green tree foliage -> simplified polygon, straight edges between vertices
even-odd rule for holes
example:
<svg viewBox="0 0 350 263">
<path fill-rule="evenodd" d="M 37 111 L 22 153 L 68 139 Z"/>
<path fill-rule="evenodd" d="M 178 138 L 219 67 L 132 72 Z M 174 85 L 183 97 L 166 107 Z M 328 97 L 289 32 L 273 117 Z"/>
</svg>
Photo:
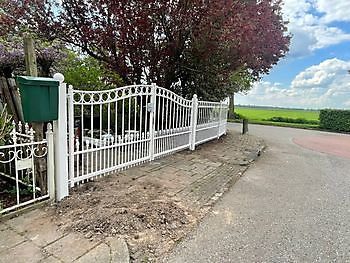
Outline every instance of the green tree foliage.
<svg viewBox="0 0 350 263">
<path fill-rule="evenodd" d="M 74 89 L 89 90 L 102 90 L 109 89 L 113 87 L 123 86 L 123 81 L 119 75 L 115 72 L 107 69 L 96 59 L 92 57 L 88 56 L 80 56 L 76 53 L 72 52 L 69 52 L 66 60 L 64 60 L 60 66 L 65 77 L 65 82 L 71 85 L 73 85 Z"/>
</svg>

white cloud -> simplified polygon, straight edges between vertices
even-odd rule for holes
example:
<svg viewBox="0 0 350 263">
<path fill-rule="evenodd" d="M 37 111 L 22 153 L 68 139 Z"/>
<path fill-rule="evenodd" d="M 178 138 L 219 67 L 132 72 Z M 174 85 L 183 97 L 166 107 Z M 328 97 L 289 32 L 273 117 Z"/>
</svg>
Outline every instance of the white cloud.
<svg viewBox="0 0 350 263">
<path fill-rule="evenodd" d="M 350 9 L 350 1 L 346 0 L 339 0 L 335 1 L 327 0 L 317 0 L 316 3 L 317 10 L 325 14 L 323 18 L 324 21 L 330 23 L 328 22 L 339 21 L 350 21 L 349 11 Z"/>
<path fill-rule="evenodd" d="M 250 104 L 276 106 L 282 106 L 308 108 L 324 108 L 328 107 L 335 108 L 346 108 L 350 106 L 350 74 L 347 73 L 350 68 L 350 61 L 344 61 L 335 58 L 324 61 L 317 65 L 311 66 L 296 76 L 289 87 L 282 87 L 280 84 L 267 82 L 256 83 L 253 89 L 245 96 L 241 95 L 237 95 L 236 102 L 240 104 Z"/>
<path fill-rule="evenodd" d="M 289 31 L 293 34 L 290 55 L 296 57 L 304 56 L 309 54 L 314 50 L 323 48 L 340 43 L 344 41 L 350 41 L 350 33 L 345 32 L 339 28 L 330 25 L 328 24 L 334 21 L 350 21 L 350 16 L 347 14 L 350 9 L 350 1 L 346 0 L 331 1 L 327 0 L 285 0 L 283 8 L 284 18 L 289 21 Z"/>
</svg>

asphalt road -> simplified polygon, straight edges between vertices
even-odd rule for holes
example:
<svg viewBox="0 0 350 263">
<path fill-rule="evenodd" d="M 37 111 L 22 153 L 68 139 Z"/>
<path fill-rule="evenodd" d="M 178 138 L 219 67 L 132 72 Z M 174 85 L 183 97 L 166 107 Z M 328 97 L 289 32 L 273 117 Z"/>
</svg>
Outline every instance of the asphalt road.
<svg viewBox="0 0 350 263">
<path fill-rule="evenodd" d="M 326 145 L 324 152 L 329 152 L 333 154 L 321 153 L 322 149 L 311 150 L 308 144 L 305 148 L 294 142 L 301 138 L 301 142 L 307 138 L 338 136 L 343 141 L 350 141 L 350 136 L 329 134 L 320 132 L 294 129 L 254 125 L 250 125 L 250 134 L 262 137 L 268 146 L 262 156 L 246 173 L 224 196 L 215 206 L 212 211 L 192 234 L 177 246 L 166 262 L 320 262 L 350 262 L 350 159 L 334 155 L 333 145 Z M 237 124 L 229 124 L 236 129 L 241 129 Z"/>
</svg>

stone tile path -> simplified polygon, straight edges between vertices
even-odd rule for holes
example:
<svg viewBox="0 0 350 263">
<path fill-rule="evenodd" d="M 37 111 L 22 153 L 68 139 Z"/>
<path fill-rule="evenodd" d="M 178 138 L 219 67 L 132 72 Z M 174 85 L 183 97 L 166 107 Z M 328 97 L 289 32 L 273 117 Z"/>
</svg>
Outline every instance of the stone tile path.
<svg viewBox="0 0 350 263">
<path fill-rule="evenodd" d="M 37 209 L 5 221 L 0 223 L 0 263 L 43 262 L 44 263 L 62 262 L 128 262 L 129 258 L 128 250 L 125 241 L 117 239 L 107 239 L 103 242 L 94 240 L 94 241 L 89 240 L 75 233 L 65 233 L 60 230 L 56 224 L 52 222 L 52 218 L 50 212 L 43 209 Z"/>
</svg>

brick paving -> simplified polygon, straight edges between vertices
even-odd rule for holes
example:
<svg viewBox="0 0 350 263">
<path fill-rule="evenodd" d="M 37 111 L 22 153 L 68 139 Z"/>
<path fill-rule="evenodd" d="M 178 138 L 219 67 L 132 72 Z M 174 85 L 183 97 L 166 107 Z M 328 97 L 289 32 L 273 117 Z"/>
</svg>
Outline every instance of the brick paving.
<svg viewBox="0 0 350 263">
<path fill-rule="evenodd" d="M 167 188 L 169 194 L 185 202 L 201 207 L 212 203 L 219 196 L 242 175 L 249 165 L 257 156 L 263 147 L 263 142 L 255 137 L 247 135 L 240 135 L 234 131 L 229 131 L 228 135 L 216 141 L 215 140 L 202 145 L 198 146 L 196 151 L 183 151 L 176 154 L 165 157 L 146 164 L 123 171 L 120 173 L 134 180 L 129 181 L 130 185 L 138 184 L 142 181 L 154 180 Z"/>
</svg>

